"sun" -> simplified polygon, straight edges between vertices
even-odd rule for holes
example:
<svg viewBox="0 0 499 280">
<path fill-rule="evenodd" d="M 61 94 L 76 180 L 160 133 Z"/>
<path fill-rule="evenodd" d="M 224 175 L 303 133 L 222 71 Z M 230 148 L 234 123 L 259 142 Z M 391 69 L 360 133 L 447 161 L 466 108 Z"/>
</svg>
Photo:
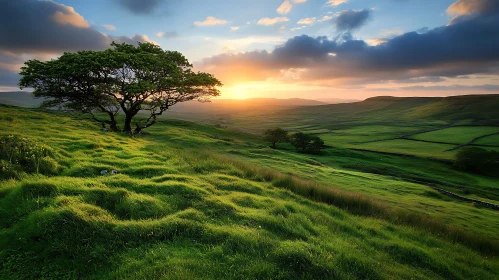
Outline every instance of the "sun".
<svg viewBox="0 0 499 280">
<path fill-rule="evenodd" d="M 235 86 L 237 87 L 226 88 L 222 90 L 222 93 L 221 98 L 230 99 L 245 99 L 249 98 L 249 94 L 247 90 L 243 87 L 239 86 Z"/>
</svg>

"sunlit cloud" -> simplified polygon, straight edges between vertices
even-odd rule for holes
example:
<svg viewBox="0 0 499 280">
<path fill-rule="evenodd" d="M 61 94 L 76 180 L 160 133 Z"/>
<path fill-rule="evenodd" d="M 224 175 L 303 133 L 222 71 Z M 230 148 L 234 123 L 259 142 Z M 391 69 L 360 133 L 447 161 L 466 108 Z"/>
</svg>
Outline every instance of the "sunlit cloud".
<svg viewBox="0 0 499 280">
<path fill-rule="evenodd" d="M 64 8 L 60 11 L 54 12 L 56 13 L 52 15 L 52 19 L 56 22 L 60 24 L 66 24 L 81 28 L 87 28 L 90 26 L 86 20 L 71 7 L 67 6 L 63 6 Z"/>
<path fill-rule="evenodd" d="M 446 12 L 450 15 L 456 16 L 477 13 L 484 13 L 493 12 L 499 10 L 499 1 L 495 0 L 459 0 L 449 6 Z"/>
<path fill-rule="evenodd" d="M 348 0 L 328 0 L 326 4 L 326 5 L 334 7 L 348 2 Z"/>
<path fill-rule="evenodd" d="M 291 10 L 293 5 L 292 4 L 289 0 L 285 0 L 277 9 L 277 13 L 284 15 L 284 14 L 288 14 Z"/>
<path fill-rule="evenodd" d="M 259 25 L 271 26 L 269 25 L 276 25 L 274 24 L 289 22 L 289 18 L 285 17 L 280 17 L 270 18 L 266 17 L 261 19 L 257 22 Z"/>
<path fill-rule="evenodd" d="M 204 21 L 198 21 L 194 22 L 194 25 L 197 26 L 208 26 L 223 25 L 228 23 L 228 21 L 226 20 L 216 18 L 212 16 L 208 16 Z"/>
<path fill-rule="evenodd" d="M 322 22 L 331 20 L 333 17 L 334 16 L 327 15 L 325 16 L 323 16 L 320 20 L 319 18 L 318 22 Z"/>
<path fill-rule="evenodd" d="M 387 39 L 383 38 L 376 38 L 372 39 L 368 39 L 367 38 L 366 43 L 372 46 L 376 46 L 383 43 L 387 42 Z"/>
<path fill-rule="evenodd" d="M 238 26 L 234 26 L 230 27 L 231 32 L 232 31 L 236 31 L 240 29 L 240 27 Z"/>
<path fill-rule="evenodd" d="M 306 25 L 311 25 L 315 24 L 316 20 L 316 18 L 314 17 L 310 18 L 305 18 L 298 21 L 297 24 Z"/>
<path fill-rule="evenodd" d="M 101 26 L 110 31 L 115 31 L 116 29 L 116 27 L 112 25 L 108 24 L 104 24 Z"/>
</svg>

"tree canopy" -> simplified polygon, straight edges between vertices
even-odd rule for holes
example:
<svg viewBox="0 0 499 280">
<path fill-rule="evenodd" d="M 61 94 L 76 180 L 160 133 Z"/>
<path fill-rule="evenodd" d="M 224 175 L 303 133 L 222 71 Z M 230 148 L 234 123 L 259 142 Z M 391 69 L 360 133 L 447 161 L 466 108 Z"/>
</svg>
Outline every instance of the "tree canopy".
<svg viewBox="0 0 499 280">
<path fill-rule="evenodd" d="M 123 131 L 132 133 L 132 121 L 140 111 L 148 111 L 146 117 L 135 121 L 135 134 L 154 124 L 159 116 L 177 103 L 194 100 L 207 101 L 211 97 L 220 95 L 218 87 L 223 86 L 221 82 L 209 73 L 199 72 L 194 72 L 190 63 L 181 53 L 174 51 L 166 51 L 151 43 L 140 43 L 136 46 L 124 43 L 118 44 L 112 42 L 112 48 L 102 51 L 81 51 L 74 53 L 65 53 L 57 59 L 43 62 L 38 60 L 30 60 L 26 62 L 20 73 L 22 77 L 19 83 L 20 88 L 30 87 L 34 89 L 33 94 L 37 97 L 42 97 L 46 98 L 42 106 L 54 107 L 61 106 L 69 110 L 77 111 L 91 115 L 93 119 L 103 124 L 108 124 L 112 130 L 119 130 L 116 119 L 117 114 L 121 112 L 125 115 Z M 96 112 L 104 113 L 106 119 L 101 119 L 101 115 Z"/>
<path fill-rule="evenodd" d="M 291 135 L 290 140 L 291 144 L 295 147 L 297 151 L 304 153 L 308 153 L 319 154 L 324 147 L 324 142 L 320 137 L 300 132 Z"/>
<path fill-rule="evenodd" d="M 465 148 L 461 150 L 457 153 L 455 162 L 454 163 L 455 168 L 463 171 L 481 174 L 485 175 L 489 175 L 498 176 L 499 164 L 499 152 L 494 151 L 490 151 L 480 148 L 472 147 L 470 148 Z"/>
<path fill-rule="evenodd" d="M 267 129 L 264 133 L 264 138 L 265 140 L 270 142 L 271 143 L 271 147 L 275 149 L 276 148 L 276 144 L 282 142 L 287 142 L 288 140 L 288 132 L 284 130 L 281 128 L 276 128 L 274 129 Z"/>
</svg>

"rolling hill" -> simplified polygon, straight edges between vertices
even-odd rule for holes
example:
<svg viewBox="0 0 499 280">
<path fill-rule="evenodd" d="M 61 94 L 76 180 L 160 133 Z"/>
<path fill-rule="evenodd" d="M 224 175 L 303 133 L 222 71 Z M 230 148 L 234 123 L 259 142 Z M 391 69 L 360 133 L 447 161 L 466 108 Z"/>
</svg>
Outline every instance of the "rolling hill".
<svg viewBox="0 0 499 280">
<path fill-rule="evenodd" d="M 323 155 L 299 154 L 288 147 L 273 150 L 258 136 L 207 125 L 175 120 L 161 120 L 144 135 L 132 137 L 119 133 L 102 132 L 96 123 L 59 112 L 0 106 L 0 141 L 20 136 L 26 147 L 43 147 L 48 151 L 40 162 L 40 175 L 10 166 L 6 157 L 1 159 L 0 197 L 0 279 L 344 279 L 496 279 L 499 272 L 497 211 L 445 196 L 427 186 L 428 182 L 461 194 L 496 203 L 499 198 L 496 179 L 456 171 L 446 164 L 419 158 L 411 158 L 334 148 L 327 149 Z M 102 170 L 116 170 L 117 175 L 110 172 L 103 175 Z M 13 145 L 1 145 L 2 153 Z"/>
<path fill-rule="evenodd" d="M 35 99 L 31 92 L 18 91 L 16 92 L 0 92 L 0 104 L 2 104 L 14 106 L 26 107 L 30 108 L 37 107 L 42 103 L 43 99 Z"/>
<path fill-rule="evenodd" d="M 345 104 L 335 104 L 300 108 L 284 111 L 278 113 L 279 117 L 285 118 L 291 120 L 307 120 L 310 122 L 335 124 L 342 123 L 365 122 L 390 122 L 395 119 L 401 122 L 412 122 L 429 121 L 452 122 L 495 125 L 499 124 L 499 95 L 469 95 L 467 96 L 435 97 L 373 97 L 360 102 L 349 103 Z"/>
</svg>

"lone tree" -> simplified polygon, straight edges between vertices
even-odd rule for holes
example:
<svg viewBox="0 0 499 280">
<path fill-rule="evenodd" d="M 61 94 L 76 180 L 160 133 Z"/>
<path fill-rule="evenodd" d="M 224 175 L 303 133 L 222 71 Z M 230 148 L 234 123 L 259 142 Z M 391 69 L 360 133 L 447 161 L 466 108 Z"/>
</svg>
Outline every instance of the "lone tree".
<svg viewBox="0 0 499 280">
<path fill-rule="evenodd" d="M 136 46 L 124 43 L 119 45 L 113 42 L 112 48 L 102 51 L 81 51 L 74 53 L 64 53 L 59 59 L 43 62 L 36 60 L 30 60 L 26 62 L 20 73 L 22 77 L 19 83 L 20 88 L 30 87 L 34 89 L 34 96 L 47 98 L 41 106 L 53 107 L 57 106 L 91 115 L 93 119 L 104 125 L 108 124 L 113 131 L 119 130 L 116 118 L 121 111 L 125 116 L 123 131 L 131 134 L 138 133 L 154 124 L 160 115 L 177 103 L 194 100 L 205 102 L 211 97 L 221 95 L 217 87 L 222 86 L 221 82 L 210 74 L 201 72 L 194 72 L 190 63 L 181 53 L 174 51 L 166 51 L 151 43 L 140 43 Z M 148 112 L 144 118 L 135 121 L 135 129 L 132 133 L 132 121 L 140 111 Z"/>
<path fill-rule="evenodd" d="M 308 153 L 319 154 L 324 147 L 324 142 L 320 137 L 307 134 L 300 132 L 291 135 L 290 140 L 291 144 L 296 148 L 296 151 L 303 153 Z"/>
<path fill-rule="evenodd" d="M 270 142 L 271 143 L 271 147 L 275 149 L 276 148 L 276 144 L 282 142 L 287 142 L 288 140 L 288 132 L 284 130 L 281 128 L 276 128 L 274 129 L 267 129 L 264 133 L 264 138 L 265 140 Z"/>
</svg>

